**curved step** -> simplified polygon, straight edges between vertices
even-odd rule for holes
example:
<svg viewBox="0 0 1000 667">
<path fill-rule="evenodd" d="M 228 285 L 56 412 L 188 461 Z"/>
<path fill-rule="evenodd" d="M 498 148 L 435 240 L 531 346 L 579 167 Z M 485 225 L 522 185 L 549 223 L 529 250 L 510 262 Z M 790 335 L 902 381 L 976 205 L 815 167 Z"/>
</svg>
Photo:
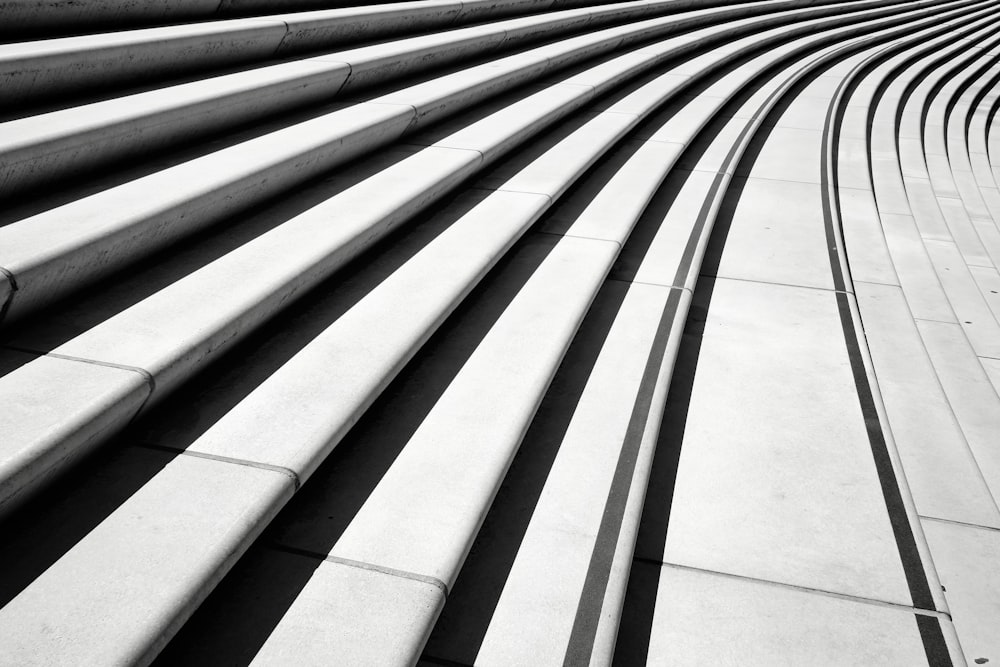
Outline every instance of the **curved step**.
<svg viewBox="0 0 1000 667">
<path fill-rule="evenodd" d="M 336 442 L 338 436 L 327 433 L 323 435 L 317 446 L 308 447 L 304 446 L 304 441 L 299 438 L 288 437 L 289 444 L 293 444 L 296 449 L 288 452 L 290 458 L 275 451 L 266 452 L 262 450 L 258 455 L 250 455 L 246 449 L 236 458 L 248 459 L 247 457 L 260 459 L 265 469 L 278 472 L 283 471 L 293 471 L 294 476 L 298 479 L 302 479 L 308 476 L 311 471 L 323 457 L 331 445 Z M 541 182 L 536 178 L 529 180 L 530 169 L 526 172 L 522 172 L 520 179 L 508 179 L 503 176 L 502 169 L 499 175 L 495 177 L 498 185 L 502 181 L 505 188 L 509 188 L 513 191 L 508 193 L 500 191 L 503 195 L 496 205 L 500 205 L 503 209 L 510 210 L 512 203 L 521 199 L 527 204 L 531 204 L 527 208 L 527 218 L 518 223 L 518 228 L 523 229 L 537 214 L 537 209 L 551 199 L 557 197 L 565 185 L 554 191 L 543 185 L 551 178 L 551 167 L 545 167 L 543 163 L 535 169 L 541 175 L 545 177 Z M 399 307 L 405 304 L 407 300 L 399 301 L 399 306 L 389 306 L 383 301 L 375 298 L 361 303 L 369 303 L 369 315 L 365 316 L 363 310 L 351 310 L 360 318 L 355 325 L 350 325 L 349 320 L 343 321 L 344 332 L 356 331 L 361 337 L 358 342 L 364 339 L 365 349 L 371 349 L 371 338 L 364 333 L 370 330 L 370 318 L 385 312 L 399 312 Z M 618 110 L 594 116 L 593 120 L 585 125 L 587 132 L 581 132 L 580 136 L 585 137 L 591 135 L 594 129 L 604 122 L 616 135 L 635 122 L 634 116 L 623 114 L 620 106 Z M 413 272 L 412 277 L 407 273 L 393 274 L 393 280 L 390 284 L 384 282 L 379 286 L 382 291 L 390 289 L 394 283 L 409 288 L 404 294 L 412 294 L 411 290 L 418 286 L 422 283 L 413 284 L 414 279 L 423 276 L 422 280 L 432 280 L 437 274 L 426 274 L 427 269 L 421 264 L 415 264 L 411 270 Z M 366 373 L 370 374 L 374 382 L 383 384 L 392 373 L 391 368 L 401 365 L 400 359 L 395 361 L 381 362 L 377 365 L 369 363 L 359 364 L 359 370 L 364 369 Z M 235 452 L 224 453 L 214 450 L 215 445 L 211 445 L 212 440 L 201 439 L 187 448 L 189 452 L 195 452 L 215 458 L 216 460 L 233 459 Z M 372 394 L 382 388 L 377 384 L 366 392 L 359 392 L 357 385 L 348 384 L 340 387 L 341 391 L 345 392 L 342 398 L 335 399 L 331 397 L 331 403 L 343 405 L 347 408 L 352 404 L 352 396 L 359 397 Z M 539 107 L 537 99 L 528 98 L 523 105 L 514 105 L 510 114 L 514 117 L 519 117 L 520 127 L 526 128 L 537 123 L 531 123 L 531 118 L 524 119 L 522 108 L 532 108 L 536 114 L 546 112 L 546 107 Z M 483 132 L 488 126 L 478 128 L 474 125 L 470 125 L 468 130 L 459 130 L 454 141 L 456 145 L 463 142 L 462 134 L 474 138 L 478 135 L 490 138 L 490 141 L 496 144 L 496 131 L 490 132 Z M 550 159 L 556 164 L 563 164 L 572 165 L 577 174 L 586 167 L 589 161 L 580 162 L 578 158 L 571 160 L 561 157 L 557 150 Z M 591 77 L 586 79 L 590 86 L 599 86 L 601 80 L 616 80 L 620 77 L 621 71 L 610 70 L 606 67 L 602 67 L 601 75 L 604 79 Z M 270 397 L 269 391 L 263 391 L 263 384 L 261 388 L 262 392 L 253 393 L 254 401 L 261 401 L 260 405 L 270 405 L 277 408 L 283 402 L 275 403 Z M 258 527 L 246 532 L 235 534 L 234 538 L 244 544 L 251 539 L 255 533 L 265 522 L 258 524 L 252 524 Z M 489 158 L 497 154 L 498 149 L 490 149 L 488 145 L 480 143 L 475 145 L 477 151 Z M 356 418 L 349 414 L 340 425 L 334 427 L 333 434 L 342 433 Z M 471 231 L 479 216 L 485 215 L 489 216 L 490 207 L 470 217 L 466 223 Z M 309 357 L 304 357 L 295 363 L 295 368 L 304 367 L 316 367 L 316 361 L 311 361 Z M 224 445 L 228 442 L 240 441 L 240 437 L 232 440 L 227 436 L 212 436 L 219 445 Z M 246 425 L 242 418 L 235 416 L 228 422 L 245 429 Z M 195 578 L 190 586 L 196 590 L 205 585 L 204 579 Z M 318 355 L 317 360 L 328 356 L 329 352 L 320 347 L 313 354 Z M 525 191 L 534 191 L 544 194 L 544 197 L 516 194 Z M 393 343 L 391 338 L 386 341 L 387 350 L 398 349 L 398 343 Z M 437 139 L 436 146 L 447 146 L 454 143 L 445 139 Z M 259 413 L 260 407 L 254 408 L 249 401 L 246 405 L 250 414 Z M 647 98 L 645 102 L 646 113 L 656 101 Z M 634 67 L 634 62 L 630 59 L 624 59 L 623 65 L 628 68 Z M 418 329 L 416 333 L 418 342 L 428 335 Z M 269 387 L 273 385 L 279 387 L 283 387 L 276 378 L 265 385 Z M 290 368 L 287 372 L 290 377 L 299 377 L 299 374 Z M 433 315 L 426 321 L 433 322 L 440 319 L 441 315 Z M 338 350 L 343 345 L 342 338 L 333 338 L 337 342 Z M 453 240 L 447 242 L 444 248 L 452 247 L 457 242 Z M 660 79 L 654 81 L 657 88 L 663 88 Z M 616 247 L 615 243 L 602 242 L 603 246 Z M 572 182 L 572 178 L 563 177 L 562 183 Z M 306 426 L 307 422 L 301 422 L 307 430 L 315 427 Z M 364 405 L 354 409 L 356 412 L 364 409 Z M 225 433 L 225 428 L 221 431 L 216 429 L 213 433 Z M 450 272 L 454 272 L 454 268 L 442 267 Z M 465 139 L 463 145 L 468 146 L 469 139 Z M 231 547 L 221 553 L 231 553 Z M 564 105 L 564 100 L 560 99 L 556 102 Z M 464 127 L 467 123 L 458 122 L 457 124 Z M 447 236 L 440 236 L 437 240 L 444 240 Z M 182 582 L 192 581 L 191 579 L 183 578 Z M 227 296 L 231 297 L 233 293 L 226 291 Z M 449 227 L 449 233 L 457 227 Z M 406 319 L 411 322 L 415 318 L 411 317 Z M 280 389 L 279 394 L 284 393 L 284 389 Z M 204 562 L 199 562 L 199 566 L 204 566 Z M 212 529 L 213 535 L 218 529 Z M 490 185 L 489 180 L 484 185 Z M 637 99 L 642 100 L 641 94 Z M 468 289 L 467 285 L 461 289 Z M 199 577 L 206 577 L 202 573 Z M 425 174 L 425 169 L 420 171 Z M 440 262 L 436 259 L 432 262 Z M 448 304 L 447 299 L 443 303 Z M 164 446 L 161 442 L 158 446 Z M 265 511 L 262 507 L 259 511 Z M 573 144 L 568 144 L 571 148 Z M 428 285 L 433 284 L 433 280 Z M 244 414 L 241 409 L 240 414 Z M 802 40 L 807 42 L 811 40 Z M 509 239 L 506 244 L 510 243 Z M 502 132 L 499 136 L 503 136 Z M 37 590 L 41 590 L 40 586 Z"/>
<path fill-rule="evenodd" d="M 540 27 L 549 39 L 568 29 L 579 29 L 581 20 L 595 18 L 578 11 L 566 18 L 540 16 L 406 39 L 206 79 L 13 120 L 0 125 L 0 136 L 8 137 L 0 151 L 4 158 L 3 192 L 12 197 L 19 191 L 63 176 L 84 173 L 86 169 L 225 129 L 290 109 L 329 100 L 377 81 L 384 84 L 397 78 L 463 59 L 514 47 L 536 37 Z M 772 3 L 776 10 L 788 6 L 787 2 Z"/>
<path fill-rule="evenodd" d="M 981 242 L 988 227 L 971 222 L 987 213 L 976 189 L 968 131 L 972 105 L 966 96 L 975 77 L 987 76 L 997 38 L 995 26 L 985 21 L 983 28 L 937 50 L 916 51 L 911 60 L 882 75 L 889 79 L 884 94 L 864 103 L 873 113 L 871 172 L 880 209 L 865 214 L 869 224 L 884 231 L 889 249 L 879 258 L 848 242 L 852 265 L 863 266 L 869 276 L 888 264 L 887 277 L 894 262 L 900 278 L 882 285 L 855 280 L 861 313 L 879 381 L 929 549 L 938 568 L 966 660 L 979 662 L 993 647 L 968 582 L 977 576 L 979 586 L 991 590 L 998 585 L 972 553 L 956 559 L 955 542 L 989 549 L 988 529 L 997 526 L 994 453 L 982 438 L 998 415 L 995 389 L 970 343 L 990 344 L 993 337 L 979 333 L 988 320 L 986 308 L 978 308 L 974 321 L 970 307 L 984 294 L 969 274 L 972 266 L 991 261 Z M 927 301 L 927 284 L 936 286 L 934 301 Z M 895 138 L 898 155 L 885 152 Z M 861 136 L 859 122 L 852 131 Z M 931 311 L 939 321 L 928 319 Z"/>
<path fill-rule="evenodd" d="M 257 61 L 286 57 L 305 52 L 428 29 L 438 29 L 490 17 L 483 11 L 464 13 L 462 3 L 405 3 L 265 16 L 52 39 L 0 45 L 0 102 L 22 105 L 101 87 L 105 89 Z M 487 53 L 504 42 L 595 28 L 629 20 L 634 21 L 698 6 L 690 0 L 647 0 L 558 11 L 469 28 L 453 36 L 441 31 L 427 36 L 423 42 L 473 40 L 479 50 Z"/>
<path fill-rule="evenodd" d="M 0 604 L 2 653 L 18 663 L 617 664 L 695 662 L 724 655 L 752 665 L 811 661 L 955 664 L 991 655 L 990 614 L 975 584 L 992 591 L 990 488 L 975 476 L 996 400 L 988 370 L 957 322 L 927 322 L 910 314 L 912 254 L 934 239 L 895 236 L 887 203 L 915 207 L 913 176 L 932 154 L 947 158 L 919 195 L 937 204 L 944 183 L 965 214 L 987 203 L 969 151 L 979 144 L 988 163 L 990 115 L 972 141 L 975 112 L 989 106 L 997 9 L 987 0 L 783 2 L 710 8 L 641 21 L 638 3 L 601 4 L 613 27 L 587 29 L 511 55 L 497 52 L 449 71 L 399 72 L 397 82 L 334 109 L 288 99 L 301 112 L 263 122 L 271 102 L 246 112 L 247 127 L 199 125 L 212 145 L 142 156 L 122 171 L 53 188 L 57 209 L 35 201 L 34 223 L 62 209 L 69 239 L 83 191 L 128 192 L 124 174 L 175 174 L 183 190 L 134 189 L 138 209 L 151 222 L 166 201 L 192 213 L 134 226 L 109 200 L 92 217 L 137 237 L 134 254 L 96 225 L 95 246 L 48 265 L 40 226 L 25 255 L 41 258 L 42 273 L 10 271 L 0 390 L 8 459 Z M 395 64 L 372 54 L 371 85 L 389 83 Z M 514 20 L 528 41 L 556 14 Z M 221 153 L 230 157 L 226 172 L 186 167 Z M 333 140 L 349 147 L 328 149 L 306 172 L 297 160 Z M 948 300 L 983 284 L 968 280 L 939 294 Z M 921 277 L 936 280 L 951 260 L 938 258 Z M 108 164 L 121 162 L 135 139 L 125 139 Z M 28 226 L 12 212 L 0 234 Z M 144 125 L 161 112 L 155 104 L 134 117 Z M 236 202 L 208 191 L 230 182 Z M 261 91 L 248 76 L 238 96 Z"/>
<path fill-rule="evenodd" d="M 286 11 L 313 12 L 341 8 L 353 13 L 363 5 L 370 11 L 386 10 L 390 12 L 434 11 L 439 8 L 471 20 L 592 5 L 605 4 L 599 0 L 416 0 L 392 3 L 393 7 L 378 7 L 381 3 L 365 0 L 286 0 L 277 5 L 274 0 L 192 0 L 175 1 L 154 0 L 138 3 L 127 0 L 98 0 L 68 6 L 59 0 L 4 0 L 0 5 L 0 11 L 7 19 L 0 28 L 0 37 L 22 38 L 26 35 L 54 35 L 112 29 L 133 28 L 184 21 L 205 20 L 267 14 L 279 8 Z"/>
<path fill-rule="evenodd" d="M 410 131 L 574 63 L 676 30 L 676 16 L 598 31 L 489 62 L 353 104 L 225 148 L 0 228 L 0 265 L 17 288 L 4 307 L 6 322 L 36 309 L 192 233 L 223 217 L 389 142 Z M 684 34 L 676 38 L 678 53 L 697 46 L 703 35 Z M 706 12 L 695 12 L 692 21 L 695 26 L 707 19 Z M 44 252 L 38 239 L 46 238 Z M 726 33 L 725 27 L 708 29 Z"/>
</svg>

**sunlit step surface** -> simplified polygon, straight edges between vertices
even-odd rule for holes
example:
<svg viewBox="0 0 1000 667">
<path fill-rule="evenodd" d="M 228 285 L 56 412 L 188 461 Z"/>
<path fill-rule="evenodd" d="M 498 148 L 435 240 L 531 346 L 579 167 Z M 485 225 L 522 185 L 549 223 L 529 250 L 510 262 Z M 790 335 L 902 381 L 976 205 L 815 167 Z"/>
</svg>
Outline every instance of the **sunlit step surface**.
<svg viewBox="0 0 1000 667">
<path fill-rule="evenodd" d="M 1000 423 L 994 204 L 999 10 L 986 0 L 467 2 L 422 1 L 379 4 L 234 2 L 215 7 L 97 3 L 74 23 L 46 5 L 0 4 L 24 29 L 9 40 L 11 82 L 35 76 L 40 94 L 6 89 L 21 105 L 0 124 L 7 208 L 0 222 L 1 533 L 0 654 L 14 664 L 634 665 L 639 664 L 980 664 L 999 657 L 994 606 L 999 460 L 990 444 Z M 37 68 L 51 52 L 92 69 Z M 257 53 L 272 22 L 282 36 Z M 180 57 L 170 49 L 187 39 L 197 46 Z M 205 57 L 219 35 L 231 46 Z"/>
</svg>

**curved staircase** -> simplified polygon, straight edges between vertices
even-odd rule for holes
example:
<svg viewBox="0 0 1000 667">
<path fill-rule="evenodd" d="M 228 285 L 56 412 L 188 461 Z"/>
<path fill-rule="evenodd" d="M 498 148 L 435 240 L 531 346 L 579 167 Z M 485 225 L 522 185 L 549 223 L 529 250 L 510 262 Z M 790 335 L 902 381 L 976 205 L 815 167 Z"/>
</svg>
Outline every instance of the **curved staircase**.
<svg viewBox="0 0 1000 667">
<path fill-rule="evenodd" d="M 991 0 L 635 0 L 631 2 L 486 0 L 375 3 L 253 0 L 0 2 L 0 518 L 0 665 L 323 665 L 962 665 L 1000 661 L 1000 445 L 1000 8 Z"/>
</svg>

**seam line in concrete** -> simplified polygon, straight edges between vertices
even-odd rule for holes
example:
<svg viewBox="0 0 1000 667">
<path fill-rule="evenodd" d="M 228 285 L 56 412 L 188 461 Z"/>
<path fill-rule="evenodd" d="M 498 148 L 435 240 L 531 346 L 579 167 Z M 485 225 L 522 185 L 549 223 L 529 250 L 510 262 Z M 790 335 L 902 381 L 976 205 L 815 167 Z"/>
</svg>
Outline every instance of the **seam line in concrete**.
<svg viewBox="0 0 1000 667">
<path fill-rule="evenodd" d="M 815 286 L 801 285 L 772 281 L 765 281 L 753 279 L 715 275 L 700 273 L 699 277 L 711 278 L 717 280 L 727 280 L 777 286 L 806 289 L 831 293 L 832 294 L 843 294 L 853 296 L 853 293 L 847 290 L 839 290 L 835 289 Z"/>
<path fill-rule="evenodd" d="M 301 482 L 297 473 L 289 468 L 242 459 L 174 448 L 168 446 L 145 443 L 139 443 L 132 446 L 187 456 L 258 469 L 279 473 L 290 478 L 296 491 L 300 488 Z"/>
<path fill-rule="evenodd" d="M 139 367 L 79 357 L 52 352 L 44 352 L 7 344 L 4 348 L 30 354 L 72 361 L 122 370 L 134 372 L 142 376 L 149 388 L 150 396 L 154 392 L 156 384 L 155 380 L 151 373 L 144 369 Z"/>
<path fill-rule="evenodd" d="M 865 280 L 853 279 L 851 283 L 857 284 L 861 284 L 879 286 L 893 287 L 901 289 L 901 285 L 897 283 L 883 282 L 879 282 L 871 280 Z"/>
<path fill-rule="evenodd" d="M 412 141 L 409 141 L 399 144 L 401 146 L 410 146 L 418 148 L 432 148 L 475 153 L 485 162 L 486 158 L 484 154 L 481 150 L 472 148 L 464 148 L 439 144 L 440 143 L 424 144 L 416 143 Z M 529 193 L 532 194 L 539 194 L 537 193 Z"/>
<path fill-rule="evenodd" d="M 446 598 L 449 594 L 447 585 L 442 581 L 434 577 L 377 565 L 360 561 L 315 552 L 278 543 L 273 543 L 268 546 L 275 550 L 283 551 L 294 554 L 365 570 L 376 572 L 432 585 L 440 589 Z"/>
<path fill-rule="evenodd" d="M 944 612 L 925 609 L 908 605 L 825 590 L 731 573 L 672 563 L 665 561 L 661 562 L 651 559 L 636 557 L 636 561 L 675 569 L 712 575 L 770 586 L 849 601 L 903 611 L 947 620 L 951 620 L 950 615 Z"/>
<path fill-rule="evenodd" d="M 644 281 L 628 280 L 620 278 L 609 277 L 605 280 L 627 284 L 633 284 L 657 287 L 670 290 L 672 289 L 685 290 L 691 292 L 692 290 L 682 285 L 676 285 Z"/>
<path fill-rule="evenodd" d="M 539 230 L 534 233 L 544 235 L 553 236 L 561 238 L 573 238 L 592 241 L 613 243 L 614 244 L 621 248 L 622 246 L 621 242 L 611 239 L 605 239 L 580 235 L 574 234 L 568 234 Z"/>
<path fill-rule="evenodd" d="M 947 321 L 928 318 L 913 317 L 914 322 L 930 322 L 957 325 L 961 326 L 961 322 L 957 321 Z"/>
<path fill-rule="evenodd" d="M 988 531 L 996 532 L 1000 532 L 1000 528 L 987 526 L 937 517 L 920 515 L 920 519 L 959 526 Z"/>
<path fill-rule="evenodd" d="M 756 180 L 780 183 L 787 183 L 799 185 L 813 185 L 820 188 L 824 185 L 820 182 L 816 181 L 795 180 L 755 176 L 749 174 L 745 175 L 740 175 L 734 172 L 733 176 L 733 180 L 738 180 L 742 179 L 748 181 Z"/>
</svg>

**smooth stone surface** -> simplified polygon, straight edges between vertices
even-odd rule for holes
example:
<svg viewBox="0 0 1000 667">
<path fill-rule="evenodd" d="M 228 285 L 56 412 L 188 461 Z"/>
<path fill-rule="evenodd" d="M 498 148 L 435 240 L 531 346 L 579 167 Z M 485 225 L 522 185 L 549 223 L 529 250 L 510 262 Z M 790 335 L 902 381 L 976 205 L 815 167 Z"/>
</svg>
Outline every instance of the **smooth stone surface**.
<svg viewBox="0 0 1000 667">
<path fill-rule="evenodd" d="M 995 630 L 1000 624 L 1000 578 L 996 565 L 1000 557 L 1000 531 L 929 520 L 923 520 L 922 524 L 933 554 L 935 564 L 946 592 L 954 624 L 966 659 L 970 665 L 989 664 L 997 661 L 1000 656 L 1000 637 Z"/>
<path fill-rule="evenodd" d="M 6 192 L 76 173 L 88 165 L 102 164 L 144 151 L 166 148 L 173 142 L 239 125 L 279 111 L 333 97 L 351 72 L 348 63 L 298 61 L 214 77 L 12 120 L 0 124 L 0 151 L 4 166 L 0 183 Z"/>
<path fill-rule="evenodd" d="M 428 634 L 444 602 L 444 591 L 435 583 L 298 554 L 258 547 L 251 551 L 195 615 L 155 664 L 216 665 L 226 661 L 249 665 L 398 665 L 415 663 Z"/>
<path fill-rule="evenodd" d="M 849 259 L 850 275 L 853 282 L 862 281 L 890 285 L 900 285 L 887 245 L 873 195 L 870 191 L 847 188 L 838 188 L 837 195 L 840 205 L 840 216 L 846 255 Z"/>
<path fill-rule="evenodd" d="M 576 185 L 579 196 L 560 203 L 546 216 L 541 228 L 544 232 L 614 241 L 623 244 L 684 147 L 678 144 L 655 142 L 630 143 L 614 150 L 595 166 L 593 172 Z"/>
<path fill-rule="evenodd" d="M 398 137 L 412 120 L 414 110 L 399 106 L 360 104 L 331 112 L 118 186 L 0 228 L 0 264 L 14 275 L 20 288 L 7 313 L 8 318 L 37 308 L 161 248 L 168 243 L 205 228 L 212 222 Z"/>
<path fill-rule="evenodd" d="M 265 59 L 273 55 L 286 32 L 285 22 L 262 17 L 75 36 L 0 45 L 0 98 L 1 102 L 23 104 L 40 98 L 79 92 L 91 86 L 107 86 L 229 65 L 234 63 Z"/>
<path fill-rule="evenodd" d="M 911 216 L 882 213 L 880 215 L 887 245 L 898 276 L 909 306 L 914 317 L 939 321 L 955 322 L 956 318 L 949 301 L 942 287 L 914 221 Z"/>
<path fill-rule="evenodd" d="M 737 171 L 737 175 L 742 176 L 807 183 L 820 183 L 821 146 L 822 132 L 777 126 L 771 129 L 764 145 L 749 169 Z"/>
<path fill-rule="evenodd" d="M 956 317 L 977 354 L 1000 359 L 1000 325 L 987 305 L 957 247 L 954 243 L 935 241 L 925 241 L 925 247 Z"/>
<path fill-rule="evenodd" d="M 710 655 L 713 665 L 831 665 L 925 665 L 929 664 L 913 614 L 905 610 L 878 606 L 755 581 L 663 565 L 657 574 L 650 571 L 658 566 L 636 562 L 634 577 L 656 582 L 655 592 L 644 590 L 643 595 L 656 595 L 655 612 L 646 647 L 637 641 L 623 641 L 616 653 L 616 664 L 699 665 Z"/>
<path fill-rule="evenodd" d="M 970 265 L 991 266 L 991 261 L 962 200 L 946 197 L 937 197 L 944 218 L 951 232 L 951 239 L 943 239 L 949 241 L 953 240 L 959 249 L 965 262 Z"/>
<path fill-rule="evenodd" d="M 22 665 L 120 664 L 149 662 L 291 495 L 294 481 L 287 474 L 229 463 L 130 447 L 90 472 L 84 481 L 63 488 L 63 497 L 6 536 L 2 565 L 5 573 L 4 602 L 0 615 L 0 649 L 6 661 Z"/>
<path fill-rule="evenodd" d="M 865 334 L 891 430 L 916 507 L 920 515 L 1000 527 L 1000 514 L 941 384 L 937 374 L 899 288 L 856 281 L 855 288 Z"/>
<path fill-rule="evenodd" d="M 572 183 L 600 158 L 638 122 L 637 116 L 614 113 L 601 113 L 591 118 L 577 130 L 561 140 L 529 164 L 523 167 L 515 161 L 499 167 L 489 175 L 479 180 L 476 186 L 510 192 L 524 192 L 546 195 L 554 200 L 561 196 Z"/>
<path fill-rule="evenodd" d="M 925 178 L 912 178 L 904 177 L 904 181 L 913 216 L 922 238 L 928 239 L 948 241 L 952 240 L 952 235 L 941 209 L 941 205 L 934 193 L 929 181 Z"/>
<path fill-rule="evenodd" d="M 396 242 L 396 252 L 372 262 L 367 272 L 344 281 L 333 295 L 296 327 L 314 329 L 325 320 L 333 320 L 298 350 L 290 345 L 292 357 L 270 372 L 258 386 L 255 365 L 268 369 L 271 344 L 264 345 L 259 355 L 234 370 L 231 378 L 218 382 L 217 395 L 198 400 L 225 406 L 244 375 L 248 379 L 244 397 L 215 423 L 178 422 L 175 413 L 169 413 L 146 429 L 155 443 L 205 454 L 243 459 L 289 468 L 306 480 L 396 374 L 518 237 L 541 214 L 548 202 L 542 196 L 501 192 L 484 197 L 470 192 L 435 217 L 444 224 Z"/>
<path fill-rule="evenodd" d="M 917 326 L 948 399 L 986 481 L 992 490 L 994 498 L 1000 498 L 1000 450 L 996 445 L 1000 427 L 1000 399 L 983 370 L 961 327 L 953 324 L 923 321 L 918 321 Z"/>
<path fill-rule="evenodd" d="M 489 114 L 484 114 L 477 108 L 446 121 L 407 139 L 407 143 L 479 151 L 487 162 L 493 162 L 581 107 L 592 97 L 592 92 L 585 87 L 555 84 L 522 97 L 507 96 L 499 102 L 504 105 Z"/>
<path fill-rule="evenodd" d="M 804 91 L 793 99 L 793 100 L 777 119 L 775 126 L 782 128 L 819 131 L 823 131 L 831 101 L 831 96 L 811 96 Z"/>
<path fill-rule="evenodd" d="M 162 290 L 57 347 L 59 353 L 143 367 L 156 377 L 158 386 L 164 390 L 188 376 L 193 369 L 277 312 L 289 299 L 320 281 L 474 171 L 481 157 L 475 152 L 426 147 L 418 152 L 408 151 L 397 161 L 359 183 L 346 182 L 343 189 L 313 207 L 177 281 Z"/>
<path fill-rule="evenodd" d="M 891 214 L 899 216 L 908 216 L 912 214 L 903 178 L 896 158 L 881 157 L 876 155 L 870 160 L 873 189 L 880 214 Z"/>
<path fill-rule="evenodd" d="M 837 172 L 839 189 L 849 188 L 870 191 L 873 187 L 869 172 L 869 156 L 866 142 L 862 139 L 851 139 L 842 134 L 837 151 Z"/>
<path fill-rule="evenodd" d="M 847 353 L 834 294 L 825 291 L 720 279 L 715 282 L 682 437 L 680 458 L 663 554 L 636 551 L 639 557 L 908 605 L 911 601 L 875 467 Z"/>
<path fill-rule="evenodd" d="M 1000 273 L 997 269 L 990 267 L 968 267 L 979 289 L 990 310 L 998 321 L 1000 321 Z"/>
<path fill-rule="evenodd" d="M 699 271 L 704 245 L 691 240 L 704 205 L 704 200 L 717 175 L 709 172 L 697 171 L 684 172 L 672 171 L 636 224 L 633 235 L 625 245 L 612 273 L 613 278 L 667 286 L 693 288 Z"/>
<path fill-rule="evenodd" d="M 731 213 L 728 209 L 725 214 L 731 222 L 717 272 L 718 277 L 833 289 L 834 285 L 830 270 L 820 188 L 815 184 L 750 178 L 741 183 L 736 179 L 730 188 L 743 188 Z"/>
<path fill-rule="evenodd" d="M 589 579 L 596 564 L 596 576 L 610 577 L 610 552 L 618 543 L 604 525 L 606 512 L 616 512 L 615 495 L 626 498 L 633 480 L 626 462 L 635 461 L 641 441 L 633 425 L 636 404 L 645 405 L 653 388 L 646 367 L 660 326 L 677 324 L 675 316 L 661 323 L 670 290 L 662 287 L 610 281 L 603 286 L 538 411 L 465 564 L 426 651 L 429 656 L 476 665 L 553 664 L 570 660 L 586 639 L 577 638 L 577 612 L 602 603 L 603 595 L 590 600 Z M 498 570 L 507 574 L 501 582 L 489 574 Z M 483 609 L 483 600 L 495 600 L 495 605 Z M 509 553 L 510 562 L 496 552 Z"/>
<path fill-rule="evenodd" d="M 386 410 L 395 417 L 387 422 L 372 417 L 368 427 L 351 433 L 350 448 L 395 450 L 391 465 L 381 473 L 374 487 L 364 490 L 367 499 L 354 516 L 342 516 L 352 502 L 340 495 L 360 493 L 350 486 L 368 484 L 367 475 L 331 470 L 336 482 L 326 475 L 303 509 L 285 523 L 275 538 L 287 546 L 435 577 L 451 586 L 486 510 L 560 361 L 617 251 L 617 243 L 540 235 L 524 245 L 490 284 L 496 301 L 491 306 L 489 291 L 462 319 L 449 325 L 444 343 L 426 352 L 423 362 L 407 375 L 374 414 Z M 452 359 L 447 366 L 435 369 L 434 360 Z M 339 526 L 335 543 L 323 537 Z M 418 402 L 409 398 L 423 393 L 427 396 Z"/>
<path fill-rule="evenodd" d="M 275 15 L 287 25 L 287 33 L 282 40 L 277 53 L 282 54 L 327 47 L 332 44 L 343 44 L 353 42 L 374 40 L 381 37 L 449 27 L 459 18 L 463 3 L 452 0 L 424 0 L 420 2 L 406 4 L 392 3 L 370 6 L 340 8 Z"/>
<path fill-rule="evenodd" d="M 0 434 L 0 512 L 6 513 L 46 482 L 57 471 L 77 462 L 134 416 L 149 395 L 150 387 L 140 372 L 68 359 L 38 355 L 3 349 L 0 354 Z"/>
</svg>

